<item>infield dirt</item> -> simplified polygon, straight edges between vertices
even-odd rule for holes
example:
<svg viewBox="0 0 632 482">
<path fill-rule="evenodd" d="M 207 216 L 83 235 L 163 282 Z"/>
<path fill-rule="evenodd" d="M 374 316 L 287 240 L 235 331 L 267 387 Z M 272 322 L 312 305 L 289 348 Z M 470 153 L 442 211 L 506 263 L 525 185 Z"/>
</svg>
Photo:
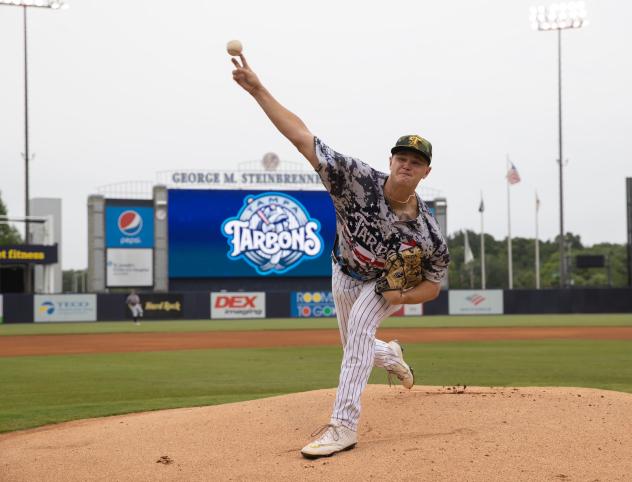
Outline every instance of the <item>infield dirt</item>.
<svg viewBox="0 0 632 482">
<path fill-rule="evenodd" d="M 312 330 L 225 331 L 188 333 L 133 333 L 52 335 L 17 335 L 0 337 L 0 356 L 55 355 L 132 352 L 220 348 L 241 348 L 340 345 L 340 339 L 338 329 Z M 584 327 L 484 327 L 462 328 L 383 328 L 378 330 L 378 339 L 398 339 L 404 343 L 418 343 L 475 341 L 561 339 L 632 340 L 632 326 L 597 327 L 588 326 Z"/>
</svg>

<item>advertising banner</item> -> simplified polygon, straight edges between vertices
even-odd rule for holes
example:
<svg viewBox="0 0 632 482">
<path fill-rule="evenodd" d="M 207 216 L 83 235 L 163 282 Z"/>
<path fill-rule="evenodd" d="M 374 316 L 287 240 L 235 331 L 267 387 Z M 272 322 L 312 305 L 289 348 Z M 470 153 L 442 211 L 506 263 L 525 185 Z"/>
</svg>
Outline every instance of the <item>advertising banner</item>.
<svg viewBox="0 0 632 482">
<path fill-rule="evenodd" d="M 400 307 L 397 311 L 390 315 L 395 317 L 410 316 L 423 316 L 423 304 L 406 304 Z"/>
<path fill-rule="evenodd" d="M 182 294 L 138 293 L 143 311 L 143 319 L 178 319 L 183 317 L 183 298 Z M 130 310 L 126 308 L 126 318 L 132 320 L 132 314 Z"/>
<path fill-rule="evenodd" d="M 53 245 L 10 245 L 0 246 L 0 264 L 53 264 L 58 262 L 58 244 Z"/>
<path fill-rule="evenodd" d="M 105 210 L 106 238 L 106 248 L 152 248 L 154 244 L 154 211 L 153 207 L 128 205 L 130 206 L 107 205 Z"/>
<path fill-rule="evenodd" d="M 153 285 L 153 249 L 111 249 L 107 249 L 106 260 L 106 285 L 109 287 L 149 287 Z"/>
<path fill-rule="evenodd" d="M 34 322 L 89 322 L 96 321 L 97 317 L 97 298 L 96 294 L 92 294 L 78 295 L 75 294 L 71 295 L 34 295 Z"/>
<path fill-rule="evenodd" d="M 305 276 L 331 276 L 331 262 L 330 255 L 335 237 L 335 214 L 329 193 L 322 191 L 288 191 L 198 190 L 174 189 L 168 192 L 169 278 L 193 278 Z"/>
<path fill-rule="evenodd" d="M 293 292 L 291 295 L 291 310 L 290 317 L 296 317 L 310 318 L 321 317 L 336 317 L 336 312 L 332 292 L 327 291 L 325 292 Z"/>
<path fill-rule="evenodd" d="M 237 319 L 260 318 L 265 318 L 266 312 L 265 292 L 213 292 L 211 295 L 211 319 Z"/>
<path fill-rule="evenodd" d="M 503 299 L 503 290 L 449 290 L 449 315 L 501 314 L 504 312 Z"/>
</svg>

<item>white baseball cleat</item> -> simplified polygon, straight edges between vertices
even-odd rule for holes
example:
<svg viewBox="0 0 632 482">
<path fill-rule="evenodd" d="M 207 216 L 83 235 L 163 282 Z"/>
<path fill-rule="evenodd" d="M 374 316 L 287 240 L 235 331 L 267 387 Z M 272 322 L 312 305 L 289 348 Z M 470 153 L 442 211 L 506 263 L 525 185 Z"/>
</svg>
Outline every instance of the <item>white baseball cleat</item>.
<svg viewBox="0 0 632 482">
<path fill-rule="evenodd" d="M 405 388 L 410 389 L 414 384 L 414 373 L 412 368 L 407 364 L 405 362 L 403 358 L 403 350 L 398 340 L 391 340 L 388 344 L 390 348 L 394 351 L 397 358 L 397 363 L 391 367 L 387 369 L 388 375 L 394 374 L 401 382 Z M 389 382 L 390 384 L 390 377 Z"/>
<path fill-rule="evenodd" d="M 330 423 L 322 427 L 311 435 L 316 437 L 319 433 L 323 433 L 320 437 L 301 449 L 301 453 L 305 458 L 314 459 L 321 457 L 327 457 L 342 451 L 353 449 L 357 442 L 357 433 L 350 429 L 339 424 L 334 424 Z"/>
</svg>

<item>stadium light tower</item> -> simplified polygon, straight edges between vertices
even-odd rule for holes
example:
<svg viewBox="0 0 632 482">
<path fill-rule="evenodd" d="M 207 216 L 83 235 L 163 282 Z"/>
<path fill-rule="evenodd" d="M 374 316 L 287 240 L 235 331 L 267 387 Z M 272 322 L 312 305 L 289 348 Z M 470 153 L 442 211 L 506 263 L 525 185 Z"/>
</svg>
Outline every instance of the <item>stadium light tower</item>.
<svg viewBox="0 0 632 482">
<path fill-rule="evenodd" d="M 31 159 L 29 149 L 29 120 L 28 97 L 28 47 L 27 24 L 27 12 L 28 8 L 48 8 L 55 9 L 68 8 L 64 0 L 0 0 L 0 5 L 22 7 L 23 11 L 23 30 L 24 52 L 24 110 L 25 108 L 24 121 L 25 145 L 23 154 L 25 163 L 25 215 L 27 219 L 30 214 L 29 201 L 29 163 Z M 25 242 L 29 244 L 28 227 L 28 222 L 25 225 Z"/>
<path fill-rule="evenodd" d="M 0 0 L 0 6 L 7 6 L 22 7 L 23 13 L 23 31 L 24 53 L 24 136 L 25 145 L 23 154 L 25 171 L 25 220 L 25 235 L 24 239 L 26 244 L 30 244 L 29 235 L 29 224 L 30 212 L 29 201 L 30 197 L 29 192 L 29 163 L 31 159 L 29 148 L 29 120 L 28 97 L 28 46 L 27 23 L 27 12 L 28 8 L 37 8 L 64 9 L 68 7 L 64 0 Z M 30 265 L 27 265 L 25 280 L 26 291 L 31 293 L 31 270 Z"/>
<path fill-rule="evenodd" d="M 558 160 L 559 168 L 559 193 L 560 215 L 560 237 L 559 241 L 560 257 L 560 285 L 564 288 L 567 284 L 567 271 L 565 254 L 563 192 L 563 153 L 562 120 L 562 65 L 561 34 L 562 30 L 580 28 L 588 24 L 586 10 L 584 2 L 570 2 L 566 3 L 553 4 L 547 7 L 541 6 L 531 8 L 531 24 L 533 29 L 541 31 L 557 31 L 558 47 L 558 128 L 559 150 Z"/>
</svg>

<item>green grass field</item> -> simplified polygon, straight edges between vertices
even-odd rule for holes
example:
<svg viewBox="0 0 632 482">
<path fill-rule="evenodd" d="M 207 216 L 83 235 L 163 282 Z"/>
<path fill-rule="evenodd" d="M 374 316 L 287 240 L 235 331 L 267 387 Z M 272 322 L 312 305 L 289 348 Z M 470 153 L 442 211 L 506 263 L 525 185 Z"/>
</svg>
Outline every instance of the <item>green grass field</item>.
<svg viewBox="0 0 632 482">
<path fill-rule="evenodd" d="M 7 335 L 92 333 L 162 332 L 198 332 L 202 331 L 316 329 L 337 328 L 336 318 L 302 319 L 227 320 L 191 320 L 143 322 L 139 327 L 130 322 L 62 323 L 46 323 L 0 324 L 0 336 Z M 573 315 L 521 315 L 475 316 L 392 317 L 382 323 L 381 327 L 475 327 L 530 326 L 632 326 L 632 314 L 577 314 Z"/>
<path fill-rule="evenodd" d="M 339 346 L 265 349 L 227 349 L 61 356 L 0 357 L 0 433 L 69 420 L 157 409 L 217 404 L 336 386 L 341 355 Z M 632 341 L 612 341 L 560 340 L 556 341 L 515 341 L 413 344 L 406 345 L 406 358 L 416 369 L 418 384 L 439 386 L 460 384 L 490 386 L 576 386 L 609 389 L 632 393 Z M 190 321 L 144 323 L 139 328 L 127 323 L 112 323 L 0 326 L 2 334 L 76 333 L 141 331 L 189 331 L 239 329 L 334 328 L 334 320 L 263 320 L 259 321 L 204 322 Z M 390 319 L 383 326 L 507 326 L 632 325 L 630 316 L 577 315 L 546 317 L 430 317 L 426 319 Z M 387 383 L 384 370 L 375 370 L 369 383 Z"/>
</svg>

